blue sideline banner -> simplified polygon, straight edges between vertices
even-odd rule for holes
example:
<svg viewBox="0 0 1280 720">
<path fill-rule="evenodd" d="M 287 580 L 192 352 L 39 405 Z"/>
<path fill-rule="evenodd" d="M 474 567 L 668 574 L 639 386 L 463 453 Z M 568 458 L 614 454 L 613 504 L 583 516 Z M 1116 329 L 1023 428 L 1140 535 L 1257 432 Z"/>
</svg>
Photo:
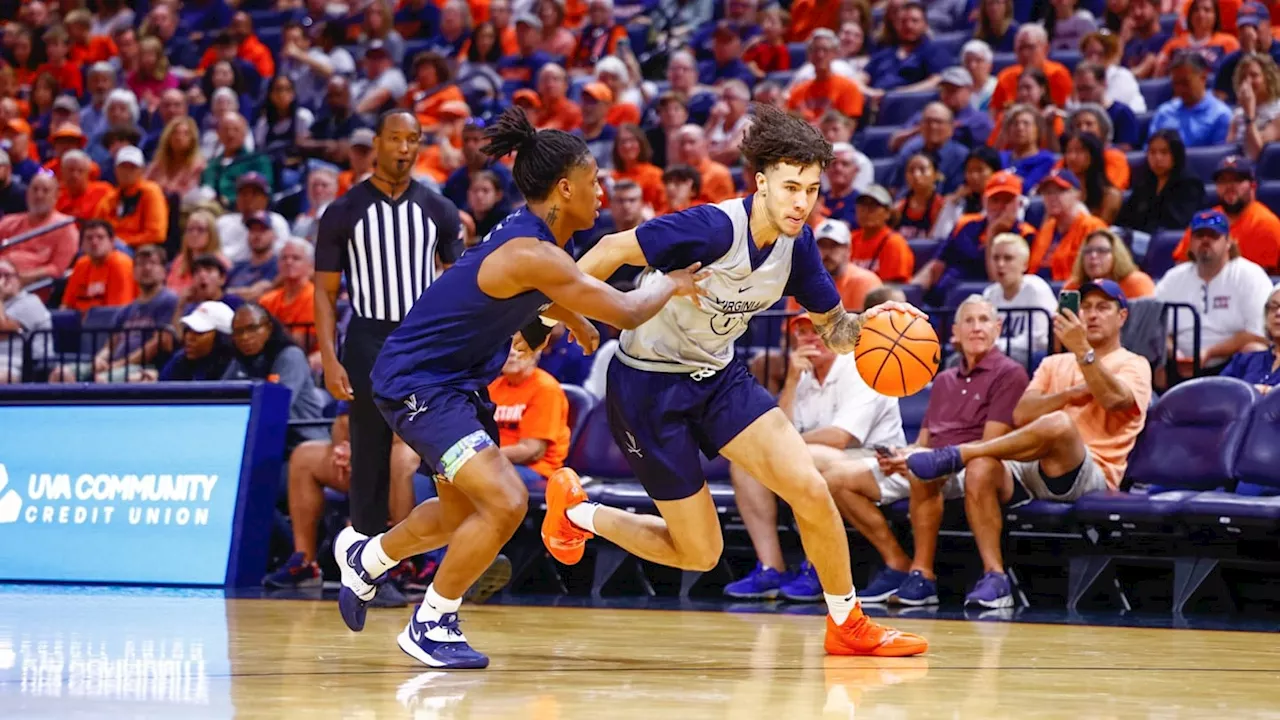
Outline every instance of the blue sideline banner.
<svg viewBox="0 0 1280 720">
<path fill-rule="evenodd" d="M 255 572 L 240 561 L 262 555 L 264 543 L 245 543 L 245 525 L 269 525 L 282 459 L 287 400 L 281 417 L 277 403 L 262 403 L 262 385 L 234 400 L 222 397 L 213 403 L 193 395 L 184 402 L 158 402 L 145 396 L 95 402 L 93 397 L 48 404 L 0 404 L 0 576 L 2 580 L 202 585 L 240 584 L 236 576 Z M 274 418 L 262 423 L 264 410 Z"/>
</svg>

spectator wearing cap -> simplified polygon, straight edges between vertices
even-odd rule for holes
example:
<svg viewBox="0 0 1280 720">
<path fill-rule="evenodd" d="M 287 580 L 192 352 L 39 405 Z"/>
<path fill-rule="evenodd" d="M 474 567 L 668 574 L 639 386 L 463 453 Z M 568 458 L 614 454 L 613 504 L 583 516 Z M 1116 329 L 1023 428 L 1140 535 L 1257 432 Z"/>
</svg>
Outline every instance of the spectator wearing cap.
<svg viewBox="0 0 1280 720">
<path fill-rule="evenodd" d="M 738 164 L 742 158 L 740 147 L 745 131 L 750 126 L 751 120 L 747 112 L 750 99 L 750 91 L 746 82 L 736 79 L 731 79 L 720 83 L 719 90 L 721 98 L 712 108 L 705 128 L 708 139 L 711 159 L 728 166 Z"/>
<path fill-rule="evenodd" d="M 271 161 L 267 156 L 250 151 L 244 146 L 249 131 L 246 119 L 237 113 L 227 112 L 218 119 L 217 133 L 222 149 L 220 154 L 210 159 L 201 179 L 201 184 L 212 189 L 221 203 L 226 207 L 231 207 L 238 192 L 240 177 L 255 172 L 264 191 L 270 193 L 272 173 Z"/>
<path fill-rule="evenodd" d="M 1232 105 L 1237 104 L 1235 70 L 1242 57 L 1255 53 L 1271 57 L 1273 61 L 1280 63 L 1280 44 L 1275 43 L 1274 39 L 1270 12 L 1264 4 L 1249 1 L 1242 6 L 1237 16 L 1237 35 L 1240 45 L 1240 49 L 1223 57 L 1215 69 L 1214 94 L 1225 102 Z"/>
<path fill-rule="evenodd" d="M 133 301 L 137 294 L 137 288 L 133 273 L 133 259 L 127 254 L 115 248 L 115 241 L 111 225 L 101 220 L 86 221 L 81 232 L 83 240 L 83 253 L 75 263 L 63 293 L 62 308 L 85 313 L 89 308 L 107 306 L 123 306 Z"/>
<path fill-rule="evenodd" d="M 1027 24 L 1019 27 L 1015 40 L 1014 50 L 1018 64 L 1007 67 L 998 74 L 996 87 L 992 95 L 989 108 L 993 115 L 997 115 L 1016 100 L 1018 81 L 1025 69 L 1034 68 L 1041 70 L 1046 76 L 1053 105 L 1064 108 L 1073 91 L 1073 82 L 1071 73 L 1065 66 L 1048 58 L 1048 37 L 1044 27 L 1038 24 Z"/>
<path fill-rule="evenodd" d="M 1229 223 L 1231 235 L 1243 257 L 1257 264 L 1270 273 L 1280 272 L 1280 220 L 1273 211 L 1256 198 L 1256 177 L 1253 163 L 1243 156 L 1233 155 L 1222 160 L 1214 174 L 1219 203 L 1214 209 L 1224 214 Z M 1174 259 L 1180 262 L 1188 259 L 1193 233 L 1188 229 L 1174 252 Z"/>
<path fill-rule="evenodd" d="M 1216 66 L 1223 57 L 1240 49 L 1239 40 L 1231 33 L 1235 32 L 1233 16 L 1230 23 L 1224 22 L 1222 7 L 1227 4 L 1226 0 L 1190 0 L 1183 7 L 1181 27 L 1175 29 L 1175 35 L 1164 45 L 1156 70 L 1156 76 L 1162 75 L 1172 70 L 1173 62 L 1177 55 L 1188 52 L 1200 55 L 1209 68 Z M 1233 11 L 1240 7 L 1239 0 L 1232 0 L 1230 4 Z"/>
<path fill-rule="evenodd" d="M 68 152 L 72 150 L 84 150 L 87 145 L 87 139 L 79 127 L 70 123 L 64 123 L 60 125 L 54 125 L 49 137 L 52 148 L 51 157 L 44 163 L 44 169 L 54 173 L 61 181 L 61 159 Z M 91 179 L 98 180 L 101 176 L 101 172 L 96 162 L 91 167 Z"/>
<path fill-rule="evenodd" d="M 994 127 L 991 115 L 976 109 L 973 104 L 974 86 L 972 76 L 964 67 L 952 66 L 943 71 L 938 79 L 939 102 L 952 112 L 952 139 L 968 149 L 985 144 Z M 903 144 L 922 133 L 924 112 L 923 108 L 907 121 L 907 129 L 895 134 L 890 140 L 890 149 L 899 150 Z"/>
<path fill-rule="evenodd" d="M 401 105 L 413 111 L 423 129 L 428 131 L 442 122 L 439 112 L 442 105 L 452 102 L 466 102 L 464 95 L 453 79 L 448 61 L 440 54 L 433 52 L 425 52 L 417 54 L 413 61 L 413 72 L 414 80 L 401 100 Z"/>
<path fill-rule="evenodd" d="M 919 133 L 904 144 L 898 154 L 888 182 L 891 191 L 896 192 L 906 188 L 906 166 L 912 156 L 923 153 L 931 158 L 941 178 L 940 188 L 943 193 L 954 192 L 963 182 L 964 165 L 968 155 L 968 148 L 953 139 L 955 126 L 953 112 L 942 102 L 931 102 L 923 109 L 919 123 Z"/>
<path fill-rule="evenodd" d="M 227 277 L 227 293 L 253 303 L 274 286 L 279 272 L 279 262 L 276 245 L 282 246 L 287 237 L 278 239 L 272 227 L 272 221 L 265 212 L 260 211 L 244 215 L 243 220 L 248 236 L 249 257 L 232 265 Z"/>
<path fill-rule="evenodd" d="M 1200 373 L 1217 374 L 1234 353 L 1259 351 L 1267 347 L 1268 341 L 1264 326 L 1264 307 L 1273 287 L 1264 268 L 1242 256 L 1238 245 L 1230 230 L 1227 216 L 1218 209 L 1198 212 L 1192 219 L 1189 230 L 1191 236 L 1190 261 L 1178 265 L 1166 273 L 1156 285 L 1156 297 L 1164 302 L 1190 305 L 1199 316 Z M 1180 374 L 1187 377 L 1193 361 L 1195 324 L 1187 308 L 1176 308 L 1178 332 L 1174 344 Z"/>
<path fill-rule="evenodd" d="M 0 384 L 21 383 L 26 344 L 34 333 L 40 333 L 32 350 L 33 359 L 43 359 L 52 353 L 52 317 L 45 305 L 39 298 L 23 290 L 23 285 L 17 269 L 10 260 L 0 258 Z"/>
<path fill-rule="evenodd" d="M 263 294 L 259 302 L 273 316 L 286 326 L 295 341 L 306 351 L 315 347 L 314 281 L 314 247 L 308 242 L 298 237 L 289 237 L 280 252 L 278 263 L 279 273 L 274 287 Z"/>
<path fill-rule="evenodd" d="M 13 172 L 25 183 L 29 183 L 41 167 L 38 161 L 39 153 L 32 143 L 32 128 L 28 122 L 19 118 L 14 118 L 0 126 L 0 139 L 8 143 L 7 152 L 10 158 Z"/>
<path fill-rule="evenodd" d="M 518 84 L 525 88 L 532 88 L 533 83 L 543 66 L 554 61 L 553 57 L 540 49 L 542 23 L 537 17 L 530 14 L 522 14 L 516 18 L 515 24 L 518 52 L 506 55 L 497 63 L 497 71 L 504 81 Z"/>
<path fill-rule="evenodd" d="M 1106 228 L 1108 223 L 1091 214 L 1081 199 L 1082 187 L 1079 179 L 1070 169 L 1054 169 L 1039 183 L 1038 190 L 1044 202 L 1045 218 L 1031 247 L 1028 270 L 1035 275 L 1044 267 L 1050 270 L 1052 280 L 1062 282 L 1068 280 L 1085 238 L 1095 231 Z"/>
<path fill-rule="evenodd" d="M 862 91 L 854 81 L 833 73 L 832 67 L 839 41 L 831 30 L 819 29 L 813 33 L 808 44 L 809 60 L 814 69 L 814 79 L 801 82 L 793 87 L 788 97 L 787 104 L 788 109 L 799 112 L 809 122 L 816 123 L 828 109 L 835 109 L 851 118 L 859 118 L 863 115 L 864 97 Z"/>
<path fill-rule="evenodd" d="M 1224 103 L 1206 90 L 1210 67 L 1199 54 L 1192 52 L 1178 54 L 1171 64 L 1170 71 L 1174 97 L 1158 107 L 1151 121 L 1149 132 L 1153 133 L 1161 129 L 1170 128 L 1177 130 L 1188 148 L 1223 144 L 1227 139 L 1232 113 Z"/>
<path fill-rule="evenodd" d="M 355 112 L 373 117 L 398 105 L 407 92 L 408 86 L 403 73 L 394 63 L 388 50 L 382 41 L 376 39 L 367 45 L 361 63 L 362 72 L 360 78 L 353 84 L 352 89 L 355 105 Z"/>
<path fill-rule="evenodd" d="M 117 151 L 115 162 L 116 177 L 118 186 L 106 195 L 98 206 L 95 216 L 112 224 L 115 235 L 131 247 L 154 244 L 160 245 L 164 243 L 168 233 L 169 215 L 168 204 L 160 187 L 152 181 L 144 179 L 145 162 L 141 150 L 136 147 L 129 146 Z"/>
<path fill-rule="evenodd" d="M 11 214 L 25 213 L 27 209 L 26 194 L 26 185 L 18 178 L 14 177 L 11 161 L 7 153 L 0 148 L 0 217 Z"/>
<path fill-rule="evenodd" d="M 59 279 L 71 265 L 80 247 L 80 233 L 75 223 L 70 223 L 25 242 L 0 251 L 0 256 L 14 265 L 24 286 L 45 278 Z M 26 190 L 26 211 L 0 217 L 0 238 L 7 239 L 42 228 L 68 221 L 71 217 L 55 210 L 59 190 L 56 178 L 50 173 L 42 173 L 33 178 Z M 0 162 L 0 175 L 5 165 Z"/>
<path fill-rule="evenodd" d="M 288 222 L 277 213 L 268 210 L 270 197 L 266 188 L 265 179 L 253 172 L 242 177 L 237 184 L 235 211 L 218 217 L 217 228 L 224 254 L 233 264 L 248 260 L 252 253 L 250 246 L 249 229 L 246 219 L 257 214 L 264 214 L 272 230 L 276 243 L 272 252 L 278 252 L 284 240 L 290 236 Z"/>
<path fill-rule="evenodd" d="M 233 358 L 231 339 L 231 326 L 235 311 L 223 302 L 207 301 L 197 306 L 194 311 L 182 317 L 178 325 L 182 346 L 161 369 L 158 376 L 158 381 L 218 381 L 224 376 Z"/>
<path fill-rule="evenodd" d="M 628 65 L 618 57 L 608 56 L 595 63 L 595 78 L 611 90 L 613 103 L 606 117 L 607 124 L 617 127 L 625 123 L 639 124 L 641 117 L 639 108 L 644 104 L 644 96 L 634 80 Z"/>
<path fill-rule="evenodd" d="M 742 59 L 742 39 L 738 31 L 729 20 L 722 20 L 716 25 L 712 34 L 711 57 L 699 63 L 699 83 L 708 86 L 714 86 L 723 81 L 733 79 L 752 85 L 758 78 Z"/>
<path fill-rule="evenodd" d="M 1250 159 L 1256 160 L 1266 145 L 1280 139 L 1280 69 L 1269 55 L 1251 54 L 1241 59 L 1236 65 L 1235 78 L 1239 108 L 1234 111 L 1227 139 L 1228 144 L 1239 145 Z"/>
<path fill-rule="evenodd" d="M 101 180 L 114 183 L 114 159 L 117 152 L 121 149 L 128 146 L 139 146 L 142 136 L 140 129 L 134 124 L 112 125 L 101 137 L 98 144 L 90 144 L 85 150 L 100 168 Z"/>
<path fill-rule="evenodd" d="M 60 189 L 56 205 L 57 211 L 80 220 L 86 220 L 94 217 L 105 198 L 115 190 L 111 184 L 94 178 L 94 171 L 98 167 L 83 150 L 70 150 L 60 158 Z"/>
<path fill-rule="evenodd" d="M 541 103 L 539 110 L 533 119 L 535 125 L 540 129 L 554 129 L 570 132 L 578 129 L 582 123 L 582 109 L 567 97 L 568 87 L 568 77 L 564 68 L 554 63 L 548 63 L 539 70 L 537 77 L 537 90 Z"/>
<path fill-rule="evenodd" d="M 935 306 L 942 306 L 950 289 L 959 282 L 988 280 L 986 247 L 990 239 L 1003 232 L 1013 232 L 1023 237 L 1030 244 L 1036 233 L 1036 228 L 1020 220 L 1023 197 L 1023 179 L 1012 172 L 1003 170 L 990 175 L 983 192 L 983 213 L 962 216 L 951 235 L 937 249 L 911 281 L 926 289 L 925 302 Z"/>
<path fill-rule="evenodd" d="M 339 196 L 343 195 L 353 186 L 367 179 L 372 176 L 374 159 L 373 150 L 373 142 L 374 134 L 373 130 L 366 128 L 360 128 L 353 132 L 347 144 L 347 159 L 349 167 L 339 174 Z"/>
<path fill-rule="evenodd" d="M 856 198 L 855 209 L 858 228 L 851 233 L 849 254 L 852 265 L 876 274 L 882 281 L 892 283 L 904 283 L 909 281 L 915 264 L 914 254 L 906 240 L 889 226 L 894 201 L 888 190 L 878 185 L 871 185 Z"/>
<path fill-rule="evenodd" d="M 701 197 L 709 203 L 717 203 L 735 196 L 736 191 L 732 177 L 727 167 L 711 159 L 705 133 L 702 127 L 692 124 L 682 127 L 677 136 L 677 162 L 690 166 L 700 174 Z"/>
<path fill-rule="evenodd" d="M 1234 354 L 1220 375 L 1227 377 L 1234 377 L 1254 385 L 1255 389 L 1261 394 L 1269 394 L 1280 382 L 1280 284 L 1271 291 L 1264 308 L 1264 329 L 1270 344 L 1270 348 L 1253 352 L 1243 352 Z M 0 267 L 1 274 L 4 267 Z"/>
<path fill-rule="evenodd" d="M 133 266 L 133 277 L 137 290 L 136 297 L 116 315 L 113 324 L 117 331 L 112 333 L 89 364 L 77 363 L 56 368 L 50 373 L 50 383 L 83 381 L 108 382 L 136 382 L 155 379 L 158 370 L 168 358 L 169 339 L 161 334 L 168 329 L 179 302 L 178 296 L 164 285 L 167 255 L 160 245 L 144 245 L 136 249 Z"/>
<path fill-rule="evenodd" d="M 581 126 L 572 133 L 583 138 L 601 170 L 606 170 L 612 167 L 611 153 L 617 136 L 617 128 L 607 123 L 607 118 L 613 103 L 613 94 L 609 87 L 599 82 L 591 82 L 583 87 L 581 104 L 582 120 Z"/>
<path fill-rule="evenodd" d="M 592 70 L 601 59 L 615 54 L 618 41 L 627 37 L 626 28 L 615 19 L 613 0 L 590 0 L 587 6 L 587 22 L 578 30 L 576 45 L 568 61 L 568 65 L 571 70 Z"/>
<path fill-rule="evenodd" d="M 75 127 L 80 133 L 81 138 L 79 146 L 83 149 L 87 144 L 87 139 L 80 127 L 80 105 L 76 99 L 68 95 L 58 95 L 54 100 L 50 113 L 48 125 L 51 131 L 49 142 L 53 144 L 52 132 L 65 127 Z"/>
<path fill-rule="evenodd" d="M 937 86 L 942 72 L 951 62 L 946 48 L 933 42 L 928 33 L 929 28 L 924 5 L 918 0 L 909 0 L 901 6 L 896 18 L 896 45 L 881 48 L 873 54 L 865 69 L 870 85 L 876 89 L 874 95 L 878 96 L 889 90 L 908 92 L 931 90 Z"/>
</svg>

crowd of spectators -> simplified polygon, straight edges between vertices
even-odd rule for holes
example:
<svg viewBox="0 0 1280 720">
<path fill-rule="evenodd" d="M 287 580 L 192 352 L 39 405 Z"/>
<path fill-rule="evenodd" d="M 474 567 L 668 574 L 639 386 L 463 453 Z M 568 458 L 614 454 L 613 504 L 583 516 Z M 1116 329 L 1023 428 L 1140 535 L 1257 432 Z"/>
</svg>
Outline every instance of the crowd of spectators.
<svg viewBox="0 0 1280 720">
<path fill-rule="evenodd" d="M 930 308 L 954 307 L 973 294 L 947 348 L 966 379 L 983 368 L 987 340 L 1030 370 L 1064 346 L 1051 324 L 1059 291 L 1110 281 L 1124 294 L 1128 325 L 1156 335 L 1172 362 L 1147 355 L 1156 390 L 1196 373 L 1235 375 L 1267 390 L 1279 381 L 1280 299 L 1271 276 L 1280 275 L 1280 152 L 1280 52 L 1270 20 L 1280 5 L 1204 0 L 905 0 L 763 3 L 758 0 L 276 0 L 152 0 L 143 3 L 26 1 L 6 5 L 0 53 L 0 382 L 146 382 L 253 377 L 289 385 L 294 420 L 330 417 L 335 405 L 323 390 L 315 348 L 312 268 L 317 222 L 329 204 L 372 174 L 374 119 L 392 107 L 413 111 L 426 131 L 413 174 L 461 208 L 470 246 L 521 203 L 507 159 L 493 160 L 480 152 L 487 123 L 509 104 L 523 107 L 539 128 L 557 128 L 583 136 L 601 169 L 604 210 L 596 228 L 575 238 L 576 251 L 658 215 L 748 195 L 756 183 L 739 150 L 753 101 L 783 107 L 817 125 L 835 150 L 810 224 L 850 311 L 889 290 Z M 552 378 L 603 394 L 603 372 L 616 344 L 609 340 L 589 359 L 559 331 L 535 362 L 513 356 L 505 387 L 513 408 Z M 828 472 L 846 486 L 841 509 L 868 533 L 868 503 L 881 502 L 900 463 L 857 458 Z M 773 391 L 822 395 L 822 378 L 844 366 L 814 351 L 755 369 Z M 565 457 L 558 429 L 520 436 L 522 412 L 506 409 L 503 443 L 541 478 Z M 301 433 L 294 440 L 319 442 L 297 484 L 307 496 L 342 483 L 340 443 Z M 928 552 L 913 563 L 885 543 L 886 585 L 932 569 Z M 315 537 L 302 533 L 289 572 L 310 579 Z M 987 418 L 1006 432 L 1017 426 L 1012 395 Z M 860 424 L 814 445 L 866 444 Z M 1148 320 L 1143 301 L 1177 304 L 1177 311 Z M 976 424 L 955 436 L 975 441 L 992 435 Z M 636 273 L 623 269 L 609 281 L 625 287 Z M 66 326 L 86 337 L 55 342 Z M 929 591 L 917 579 L 907 598 Z M 795 374 L 797 361 L 820 380 Z"/>
</svg>

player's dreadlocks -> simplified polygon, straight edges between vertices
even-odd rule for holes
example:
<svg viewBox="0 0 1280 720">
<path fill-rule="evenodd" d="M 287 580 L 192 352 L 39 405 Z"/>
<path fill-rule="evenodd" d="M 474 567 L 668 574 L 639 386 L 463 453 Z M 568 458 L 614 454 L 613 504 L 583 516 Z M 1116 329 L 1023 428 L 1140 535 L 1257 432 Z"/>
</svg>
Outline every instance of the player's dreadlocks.
<svg viewBox="0 0 1280 720">
<path fill-rule="evenodd" d="M 503 157 L 513 152 L 517 153 L 513 168 L 513 177 L 518 189 L 527 200 L 538 201 L 545 199 L 555 185 L 572 167 L 584 165 L 591 159 L 590 150 L 582 138 L 557 130 L 537 130 L 519 107 L 513 106 L 504 111 L 494 124 L 484 131 L 489 143 L 481 149 L 485 154 L 496 159 Z"/>
<path fill-rule="evenodd" d="M 780 163 L 784 163 L 804 167 L 816 164 L 825 170 L 833 158 L 832 147 L 816 129 L 803 120 L 771 105 L 755 103 L 752 122 L 746 131 L 740 147 L 747 163 L 761 172 Z"/>
</svg>

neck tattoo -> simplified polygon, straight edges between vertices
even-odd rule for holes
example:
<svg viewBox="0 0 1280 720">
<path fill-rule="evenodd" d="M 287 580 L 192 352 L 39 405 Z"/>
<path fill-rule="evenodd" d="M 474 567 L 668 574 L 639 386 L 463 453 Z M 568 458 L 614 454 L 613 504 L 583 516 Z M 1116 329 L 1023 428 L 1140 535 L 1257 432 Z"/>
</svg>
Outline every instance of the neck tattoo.
<svg viewBox="0 0 1280 720">
<path fill-rule="evenodd" d="M 554 226 L 558 218 L 559 213 L 559 209 L 557 205 L 552 205 L 547 214 L 545 220 L 548 227 L 554 231 Z"/>
</svg>

